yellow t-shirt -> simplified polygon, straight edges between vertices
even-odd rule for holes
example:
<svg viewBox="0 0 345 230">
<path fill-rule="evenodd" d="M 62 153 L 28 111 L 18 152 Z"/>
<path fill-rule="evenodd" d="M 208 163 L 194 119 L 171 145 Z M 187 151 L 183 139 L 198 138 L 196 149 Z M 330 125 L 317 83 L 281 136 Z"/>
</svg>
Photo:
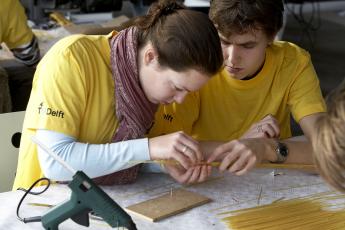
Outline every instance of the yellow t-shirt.
<svg viewBox="0 0 345 230">
<path fill-rule="evenodd" d="M 75 35 L 62 39 L 51 48 L 38 65 L 33 81 L 33 85 L 25 116 L 19 154 L 17 172 L 13 189 L 20 187 L 28 188 L 35 181 L 43 176 L 38 159 L 36 146 L 30 139 L 35 133 L 37 129 L 47 129 L 65 134 L 74 137 L 81 142 L 97 144 L 109 143 L 118 125 L 118 122 L 115 114 L 114 85 L 110 64 L 110 48 L 108 39 L 116 33 L 114 31 L 113 34 L 106 36 Z"/>
<path fill-rule="evenodd" d="M 275 116 L 279 123 L 281 131 L 281 138 L 287 138 L 291 136 L 290 121 L 290 112 L 298 123 L 302 117 L 319 112 L 325 112 L 326 108 L 320 89 L 318 80 L 308 53 L 295 45 L 287 42 L 276 42 L 267 49 L 265 63 L 262 69 L 257 76 L 249 80 L 238 80 L 231 77 L 225 69 L 213 77 L 199 92 L 189 96 L 185 102 L 180 105 L 175 104 L 167 106 L 161 106 L 156 114 L 155 123 L 150 132 L 150 136 L 155 136 L 176 131 L 183 130 L 199 140 L 206 140 L 227 141 L 241 137 L 250 127 L 254 123 L 259 121 L 268 114 Z"/>
<path fill-rule="evenodd" d="M 31 30 L 27 25 L 27 18 L 24 11 L 23 7 L 18 0 L 1 0 L 0 15 L 0 43 L 5 42 L 8 48 L 12 49 L 22 45 L 28 44 L 33 38 L 33 34 Z"/>
</svg>

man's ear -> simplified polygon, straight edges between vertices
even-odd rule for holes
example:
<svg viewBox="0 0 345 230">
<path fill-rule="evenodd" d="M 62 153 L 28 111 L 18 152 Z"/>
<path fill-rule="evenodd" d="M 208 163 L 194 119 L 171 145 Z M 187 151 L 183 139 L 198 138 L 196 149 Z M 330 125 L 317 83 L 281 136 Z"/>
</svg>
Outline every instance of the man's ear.
<svg viewBox="0 0 345 230">
<path fill-rule="evenodd" d="M 277 33 L 276 33 L 273 35 L 266 38 L 268 39 L 267 46 L 273 45 L 272 44 L 274 41 L 276 37 Z"/>
<path fill-rule="evenodd" d="M 268 42 L 270 46 L 276 39 L 278 34 L 278 33 L 277 31 L 276 33 L 275 33 L 269 37 L 268 38 Z"/>
</svg>

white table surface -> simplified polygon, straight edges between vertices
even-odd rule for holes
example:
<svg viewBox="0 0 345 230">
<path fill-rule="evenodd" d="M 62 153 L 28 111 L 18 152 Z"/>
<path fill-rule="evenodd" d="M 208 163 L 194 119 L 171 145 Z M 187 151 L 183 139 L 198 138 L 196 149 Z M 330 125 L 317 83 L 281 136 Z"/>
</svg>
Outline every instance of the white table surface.
<svg viewBox="0 0 345 230">
<path fill-rule="evenodd" d="M 272 169 L 257 169 L 246 175 L 238 177 L 227 173 L 214 175 L 210 180 L 204 183 L 190 186 L 184 186 L 188 190 L 207 196 L 213 200 L 212 202 L 192 209 L 172 217 L 167 218 L 154 223 L 136 216 L 131 215 L 138 229 L 172 229 L 176 230 L 181 229 L 228 229 L 221 219 L 226 216 L 216 215 L 222 212 L 252 207 L 259 205 L 268 204 L 282 197 L 286 200 L 332 190 L 323 182 L 319 176 L 304 172 L 291 170 L 275 170 L 283 175 L 273 176 Z M 164 174 L 142 174 L 136 183 L 129 185 L 106 187 L 102 187 L 120 206 L 124 207 L 162 195 L 169 192 L 171 188 L 179 188 L 183 186 L 175 182 L 168 176 Z M 0 229 L 13 230 L 24 229 L 43 229 L 40 223 L 31 223 L 25 224 L 16 219 L 16 208 L 19 200 L 23 193 L 22 191 L 11 191 L 13 192 L 0 193 Z M 69 198 L 70 190 L 66 185 L 52 185 L 45 193 L 38 196 L 28 195 L 21 207 L 20 214 L 23 217 L 43 215 L 49 208 L 28 205 L 29 202 L 33 202 L 51 204 L 55 205 Z M 88 228 L 79 225 L 70 220 L 68 220 L 59 225 L 59 229 L 65 230 L 80 229 L 111 229 L 105 222 L 94 220 L 90 220 L 90 227 Z M 260 200 L 258 199 L 261 188 L 262 192 Z"/>
</svg>

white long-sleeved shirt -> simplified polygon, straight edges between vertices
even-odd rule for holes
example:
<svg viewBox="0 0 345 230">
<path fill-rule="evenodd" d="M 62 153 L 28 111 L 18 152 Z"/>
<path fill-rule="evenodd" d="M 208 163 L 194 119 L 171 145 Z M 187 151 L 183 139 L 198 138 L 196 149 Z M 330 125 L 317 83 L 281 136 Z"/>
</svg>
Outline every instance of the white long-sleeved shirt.
<svg viewBox="0 0 345 230">
<path fill-rule="evenodd" d="M 36 131 L 36 138 L 59 156 L 74 169 L 84 171 L 90 178 L 98 177 L 128 168 L 136 164 L 141 161 L 149 160 L 150 157 L 147 138 L 104 144 L 91 144 L 78 142 L 75 138 L 61 133 L 48 130 L 43 130 L 41 129 Z M 38 156 L 41 168 L 47 178 L 63 181 L 66 180 L 71 180 L 73 175 L 60 164 L 51 157 L 42 149 L 38 146 Z M 144 164 L 142 171 L 151 172 L 162 172 L 158 164 Z"/>
</svg>

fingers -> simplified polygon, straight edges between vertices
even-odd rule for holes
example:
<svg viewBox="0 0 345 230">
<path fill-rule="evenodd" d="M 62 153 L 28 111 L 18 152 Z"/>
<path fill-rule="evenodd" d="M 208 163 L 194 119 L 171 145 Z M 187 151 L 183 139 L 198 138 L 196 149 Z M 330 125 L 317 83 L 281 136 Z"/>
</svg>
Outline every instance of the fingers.
<svg viewBox="0 0 345 230">
<path fill-rule="evenodd" d="M 210 177 L 212 173 L 212 166 L 208 166 L 206 167 L 207 173 L 207 177 Z"/>
<path fill-rule="evenodd" d="M 197 182 L 200 176 L 201 168 L 201 166 L 194 166 L 192 170 L 193 172 L 191 176 L 188 181 L 188 183 L 193 183 Z"/>
<path fill-rule="evenodd" d="M 187 149 L 184 148 L 183 150 L 184 150 L 183 154 L 187 155 L 192 161 L 194 164 L 203 160 L 203 155 L 200 148 L 199 142 L 198 142 L 191 137 L 181 132 L 181 141 L 180 139 L 181 144 L 187 147 Z"/>
<path fill-rule="evenodd" d="M 204 160 L 203 159 L 203 155 L 201 151 L 199 143 L 191 137 L 187 135 L 182 132 L 177 132 L 176 135 L 177 140 L 175 141 L 179 144 L 176 145 L 175 149 L 179 154 L 176 155 L 183 155 L 181 156 L 175 156 L 173 157 L 181 163 L 186 170 L 190 164 L 195 165 L 199 162 Z M 185 160 L 186 157 L 189 160 Z M 180 161 L 183 159 L 184 162 Z"/>
<path fill-rule="evenodd" d="M 182 184 L 188 184 L 199 183 L 205 181 L 211 174 L 211 167 L 209 166 L 197 166 L 190 168 L 186 170 L 179 166 L 171 166 L 171 165 L 166 167 L 170 175 L 177 181 Z"/>
<path fill-rule="evenodd" d="M 209 156 L 207 160 L 207 163 L 212 163 L 210 162 L 217 161 L 215 160 L 220 158 L 220 157 L 224 152 L 222 151 L 215 151 L 210 155 Z"/>
<path fill-rule="evenodd" d="M 217 160 L 221 160 L 224 158 L 221 156 L 227 153 L 231 152 L 234 145 L 234 141 L 231 141 L 221 145 L 215 149 L 213 153 L 208 157 L 207 162 L 210 163 Z"/>
<path fill-rule="evenodd" d="M 211 170 L 211 166 L 200 166 L 200 172 L 198 180 L 195 182 L 200 183 L 206 181 L 209 176 L 210 176 Z"/>
<path fill-rule="evenodd" d="M 211 166 L 207 166 L 203 165 L 205 166 L 196 166 L 192 169 L 193 171 L 192 175 L 191 176 L 187 182 L 188 184 L 199 183 L 206 181 L 207 179 L 211 174 Z"/>
<path fill-rule="evenodd" d="M 270 114 L 266 116 L 263 119 L 256 123 L 252 124 L 252 126 L 242 135 L 241 139 L 252 138 L 265 138 L 263 137 L 270 138 L 277 138 L 280 136 L 280 132 L 279 123 L 275 117 Z"/>
<path fill-rule="evenodd" d="M 270 114 L 266 116 L 265 116 L 263 120 L 262 119 L 263 125 L 267 126 L 262 128 L 265 130 L 263 131 L 267 131 L 270 135 L 270 137 L 279 137 L 280 135 L 280 131 L 279 124 L 278 120 L 272 115 Z M 266 130 L 265 129 L 266 127 Z"/>
<path fill-rule="evenodd" d="M 234 172 L 234 170 L 231 170 L 232 167 L 234 163 L 235 163 L 239 156 L 235 153 L 229 153 L 222 161 L 219 167 L 219 169 L 222 173 L 223 172 L 227 170 L 231 171 L 229 172 Z"/>
<path fill-rule="evenodd" d="M 179 150 L 175 150 L 175 154 L 172 155 L 172 159 L 176 160 L 181 165 L 182 165 L 183 168 L 187 169 L 189 168 L 191 163 L 190 158 L 186 157 L 185 155 L 180 153 Z"/>
<path fill-rule="evenodd" d="M 264 137 L 271 138 L 278 138 L 280 135 L 280 130 L 278 124 L 272 120 L 267 120 L 265 121 L 261 121 L 258 123 L 254 124 L 250 130 L 243 136 L 246 138 L 260 138 Z"/>
<path fill-rule="evenodd" d="M 236 172 L 235 171 L 235 175 L 240 176 L 245 174 L 253 168 L 254 168 L 254 167 L 256 163 L 257 162 L 255 158 L 251 158 L 251 160 L 250 158 L 246 165 L 243 169 Z"/>
<path fill-rule="evenodd" d="M 251 140 L 235 140 L 231 142 L 227 146 L 222 146 L 222 149 L 220 150 L 217 149 L 211 156 L 213 157 L 207 160 L 213 160 L 218 153 L 217 150 L 223 153 L 219 155 L 221 159 L 221 163 L 219 167 L 219 171 L 228 171 L 237 175 L 242 175 L 244 174 L 254 167 L 256 163 L 260 161 L 258 157 L 262 153 L 256 146 L 258 145 L 252 145 L 256 143 L 256 138 Z"/>
<path fill-rule="evenodd" d="M 237 154 L 238 157 L 234 163 L 228 169 L 228 171 L 235 174 L 236 175 L 242 175 L 249 171 L 250 169 L 254 167 L 254 166 L 257 161 L 256 155 L 251 152 L 250 150 L 244 149 Z"/>
<path fill-rule="evenodd" d="M 182 147 L 179 149 L 181 149 L 180 153 L 181 153 L 187 157 L 188 157 L 191 163 L 196 164 L 194 163 L 198 162 L 198 160 L 194 150 L 189 147 L 188 145 L 182 144 L 181 143 Z"/>
<path fill-rule="evenodd" d="M 166 165 L 166 168 L 172 178 L 173 178 L 179 183 L 184 184 L 188 181 L 191 176 L 193 172 L 193 169 L 191 168 L 187 170 L 179 166 Z"/>
<path fill-rule="evenodd" d="M 275 127 L 271 124 L 269 123 L 265 123 L 267 124 L 262 124 L 261 127 L 261 133 L 262 133 L 266 136 L 264 137 L 273 138 L 279 137 L 279 129 L 277 133 L 277 127 Z"/>
<path fill-rule="evenodd" d="M 154 160 L 159 159 L 173 159 L 177 161 L 186 169 L 192 165 L 196 165 L 198 162 L 203 161 L 203 155 L 200 147 L 198 142 L 191 137 L 187 135 L 181 131 L 174 133 L 165 135 L 149 139 L 149 148 L 150 158 Z"/>
</svg>

